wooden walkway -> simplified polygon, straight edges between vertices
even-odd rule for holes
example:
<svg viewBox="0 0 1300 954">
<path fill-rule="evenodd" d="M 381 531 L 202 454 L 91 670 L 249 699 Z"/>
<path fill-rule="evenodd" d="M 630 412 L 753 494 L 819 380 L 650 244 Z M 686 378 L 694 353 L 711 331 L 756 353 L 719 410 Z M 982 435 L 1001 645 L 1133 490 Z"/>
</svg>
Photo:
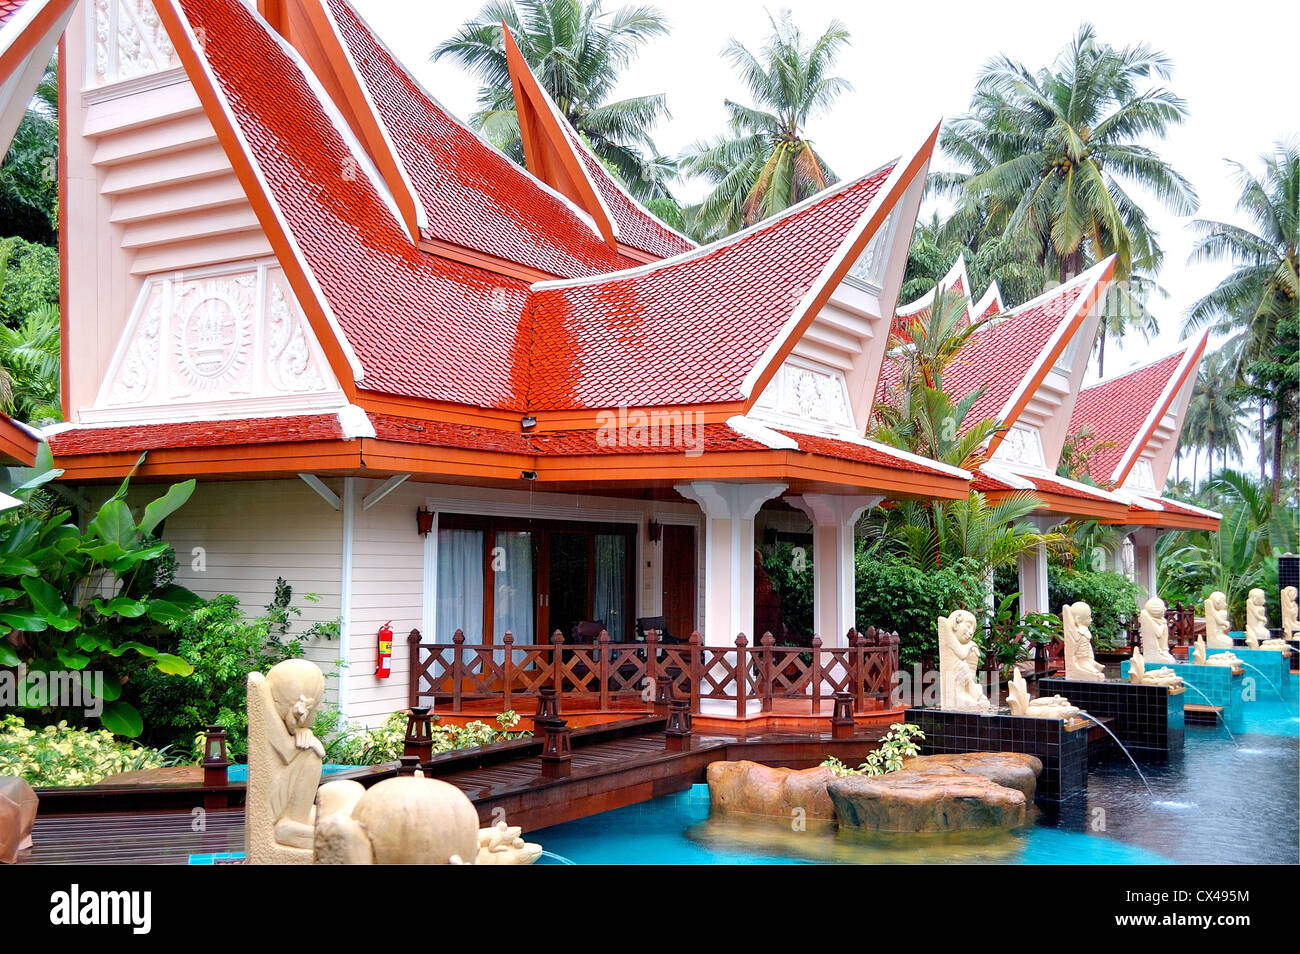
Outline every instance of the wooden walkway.
<svg viewBox="0 0 1300 954">
<path fill-rule="evenodd" d="M 854 765 L 876 746 L 882 729 L 863 727 L 851 738 L 834 740 L 829 732 L 774 733 L 763 735 L 702 734 L 691 736 L 688 747 L 678 752 L 668 748 L 663 718 L 646 717 L 574 731 L 569 776 L 557 778 L 544 775 L 540 741 L 529 738 L 480 749 L 445 753 L 426 763 L 429 774 L 459 787 L 474 803 L 485 826 L 503 817 L 526 832 L 679 791 L 705 780 L 706 767 L 711 761 L 745 759 L 798 768 L 816 765 L 832 754 Z M 220 855 L 243 850 L 243 812 L 241 808 L 214 810 L 77 811 L 39 814 L 33 834 L 34 848 L 20 857 L 20 862 L 40 864 L 186 864 L 192 855 Z M 391 770 L 372 773 L 372 780 L 394 775 Z M 148 800 L 145 791 L 137 791 L 138 804 Z"/>
</svg>

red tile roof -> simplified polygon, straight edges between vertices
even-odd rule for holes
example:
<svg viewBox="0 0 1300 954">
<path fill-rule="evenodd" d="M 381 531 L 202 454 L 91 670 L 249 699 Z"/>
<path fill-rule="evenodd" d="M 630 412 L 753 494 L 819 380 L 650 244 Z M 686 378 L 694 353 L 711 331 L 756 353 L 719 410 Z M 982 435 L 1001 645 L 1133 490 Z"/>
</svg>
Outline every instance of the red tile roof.
<svg viewBox="0 0 1300 954">
<path fill-rule="evenodd" d="M 389 53 L 346 1 L 327 0 L 378 110 L 393 136 L 395 146 L 412 179 L 429 218 L 428 236 L 561 277 L 587 276 L 636 264 L 614 252 L 568 202 L 552 192 L 482 140 L 431 99 Z"/>
<path fill-rule="evenodd" d="M 93 454 L 132 453 L 168 448 L 232 446 L 246 444 L 284 443 L 343 439 L 344 434 L 336 413 L 311 415 L 112 426 L 81 426 L 53 433 L 48 439 L 51 450 L 57 457 L 73 457 Z"/>
<path fill-rule="evenodd" d="M 355 158 L 300 70 L 242 4 L 223 0 L 177 0 L 193 26 L 223 40 L 200 48 L 296 243 L 365 371 L 363 386 L 368 390 L 495 408 L 519 408 L 522 399 L 521 356 L 516 353 L 518 319 L 527 289 L 525 283 L 419 251 L 411 242 L 366 174 L 339 175 Z"/>
<path fill-rule="evenodd" d="M 0 0 L 0 26 L 2 26 L 21 8 L 26 0 Z"/>
<path fill-rule="evenodd" d="M 983 419 L 999 417 L 1011 398 L 1025 382 L 1056 331 L 1076 314 L 1083 294 L 1090 287 L 1095 276 L 1091 270 L 1048 294 L 1011 310 L 1003 318 L 995 320 L 974 333 L 963 348 L 951 361 L 944 376 L 944 389 L 954 400 L 983 387 L 984 391 L 965 417 L 964 429 Z M 901 378 L 901 365 L 891 357 L 882 368 L 876 401 L 884 399 Z"/>
<path fill-rule="evenodd" d="M 532 327 L 534 356 L 528 406 L 540 410 L 742 401 L 740 386 L 887 179 L 893 166 L 846 184 L 788 214 L 682 258 L 580 284 L 536 286 L 529 298 L 527 318 Z"/>
<path fill-rule="evenodd" d="M 801 451 L 821 456 L 935 476 L 954 477 L 952 473 L 934 466 L 930 466 L 919 459 L 894 453 L 888 447 L 868 445 L 829 437 L 777 429 L 779 433 L 796 441 Z"/>
<path fill-rule="evenodd" d="M 1110 480 L 1129 448 L 1141 435 L 1142 427 L 1166 387 L 1174 377 L 1186 353 L 1186 348 L 1174 354 L 1104 382 L 1082 389 L 1078 395 L 1069 425 L 1069 433 L 1076 434 L 1086 426 L 1092 430 L 1095 444 L 1113 442 L 1113 446 L 1100 448 L 1088 460 L 1093 479 Z"/>
</svg>

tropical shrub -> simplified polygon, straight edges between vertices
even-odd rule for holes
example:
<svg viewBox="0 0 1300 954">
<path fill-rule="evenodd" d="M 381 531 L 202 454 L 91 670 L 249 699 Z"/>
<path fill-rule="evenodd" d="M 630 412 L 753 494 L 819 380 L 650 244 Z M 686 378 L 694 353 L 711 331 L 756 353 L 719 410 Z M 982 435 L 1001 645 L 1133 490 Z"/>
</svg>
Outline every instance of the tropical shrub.
<svg viewBox="0 0 1300 954">
<path fill-rule="evenodd" d="M 303 644 L 317 637 L 332 638 L 337 635 L 337 623 L 317 624 L 294 634 L 289 628 L 302 611 L 292 603 L 292 589 L 282 578 L 277 580 L 275 596 L 259 617 L 247 619 L 236 596 L 222 595 L 205 602 L 171 626 L 174 653 L 194 668 L 185 679 L 164 678 L 146 669 L 134 674 L 129 686 L 136 692 L 145 727 L 145 738 L 153 743 L 190 746 L 206 726 L 218 724 L 227 731 L 227 751 L 237 762 L 245 759 L 247 747 L 246 683 L 249 672 L 264 672 L 279 662 L 303 655 Z M 314 593 L 305 598 L 315 601 Z"/>
<path fill-rule="evenodd" d="M 856 566 L 856 603 L 859 625 L 898 632 L 900 636 L 900 666 L 909 667 L 920 661 L 921 655 L 938 652 L 936 618 L 962 607 L 977 613 L 983 612 L 985 592 L 978 566 L 973 561 L 963 560 L 935 569 L 922 569 L 871 548 L 865 548 L 858 556 Z"/>
<path fill-rule="evenodd" d="M 1116 645 L 1123 641 L 1125 633 L 1124 623 L 1135 615 L 1142 590 L 1120 572 L 1080 570 L 1049 564 L 1048 571 L 1048 586 L 1050 605 L 1055 609 L 1080 601 L 1088 603 L 1093 613 L 1091 629 L 1096 645 Z"/>
<path fill-rule="evenodd" d="M 880 745 L 867 756 L 866 760 L 855 769 L 833 756 L 827 758 L 821 765 L 830 769 L 836 777 L 855 776 L 878 776 L 901 770 L 905 759 L 920 755 L 920 750 L 917 741 L 926 738 L 918 725 L 907 723 L 894 723 L 880 741 Z"/>
<path fill-rule="evenodd" d="M 193 593 L 170 582 L 164 572 L 173 556 L 170 546 L 156 537 L 162 522 L 188 500 L 196 483 L 192 480 L 171 486 L 165 494 L 149 502 L 138 517 L 125 502 L 129 479 L 80 527 L 65 507 L 44 509 L 33 506 L 42 489 L 63 472 L 53 468 L 49 446 L 40 444 L 35 468 L 13 468 L 0 475 L 0 489 L 24 503 L 0 514 L 0 666 L 25 666 L 30 672 L 79 672 L 86 688 L 97 688 L 105 702 L 98 717 L 104 728 L 129 737 L 139 736 L 143 723 L 135 706 L 121 698 L 124 676 L 138 663 L 167 676 L 186 676 L 193 670 L 189 662 L 159 648 L 167 626 L 182 621 L 200 601 Z M 61 708 L 55 700 L 28 701 L 52 721 L 95 717 L 85 710 Z M 102 673 L 102 687 L 89 677 Z"/>
<path fill-rule="evenodd" d="M 381 725 L 372 729 L 361 729 L 341 719 L 335 708 L 319 717 L 315 728 L 316 734 L 324 740 L 327 761 L 335 764 L 356 765 L 374 765 L 395 761 L 402 755 L 409 712 L 404 710 L 391 713 Z M 433 716 L 432 737 L 433 754 L 495 743 L 531 735 L 527 731 L 511 732 L 521 718 L 514 710 L 508 710 L 495 717 L 495 727 L 476 719 L 463 726 L 441 723 L 437 716 Z"/>
<path fill-rule="evenodd" d="M 0 775 L 14 775 L 23 778 L 34 787 L 77 786 L 96 784 L 108 776 L 124 772 L 156 768 L 175 763 L 175 759 L 169 753 L 118 740 L 110 731 L 71 727 L 65 722 L 39 727 L 29 727 L 16 715 L 0 716 Z"/>
</svg>

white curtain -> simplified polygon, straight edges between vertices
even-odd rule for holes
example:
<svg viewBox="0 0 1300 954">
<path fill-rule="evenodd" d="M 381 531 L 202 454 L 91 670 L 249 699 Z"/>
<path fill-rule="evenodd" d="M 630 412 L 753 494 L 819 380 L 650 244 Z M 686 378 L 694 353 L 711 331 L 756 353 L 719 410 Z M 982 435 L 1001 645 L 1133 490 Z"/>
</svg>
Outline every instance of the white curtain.
<svg viewBox="0 0 1300 954">
<path fill-rule="evenodd" d="M 440 529 L 438 533 L 437 576 L 437 606 L 434 641 L 440 643 L 450 643 L 456 630 L 463 630 L 467 644 L 479 644 L 483 642 L 483 590 L 484 536 L 481 530 Z"/>
<path fill-rule="evenodd" d="M 597 534 L 595 540 L 595 591 L 593 597 L 594 619 L 603 621 L 612 642 L 628 642 L 629 632 L 626 616 L 626 539 L 623 535 L 607 534 Z"/>
<path fill-rule="evenodd" d="M 494 644 L 501 645 L 506 631 L 512 632 L 515 644 L 530 644 L 534 642 L 534 587 L 532 538 L 530 532 L 497 532 L 495 536 L 496 549 L 493 555 L 494 583 Z M 498 663 L 504 662 L 504 651 L 498 650 L 493 655 Z M 514 662 L 519 663 L 524 657 L 524 652 L 514 651 Z"/>
</svg>

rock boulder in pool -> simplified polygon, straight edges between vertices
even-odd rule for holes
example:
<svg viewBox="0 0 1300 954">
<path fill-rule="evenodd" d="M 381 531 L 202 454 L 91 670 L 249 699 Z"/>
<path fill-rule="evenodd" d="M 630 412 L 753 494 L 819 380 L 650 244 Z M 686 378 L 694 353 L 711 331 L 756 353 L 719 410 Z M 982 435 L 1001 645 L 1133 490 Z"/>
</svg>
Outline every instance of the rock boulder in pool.
<svg viewBox="0 0 1300 954">
<path fill-rule="evenodd" d="M 1027 805 L 1032 794 L 1033 778 L 1026 780 L 1025 773 L 1037 774 L 1032 763 L 1000 760 L 985 752 L 930 761 L 920 758 L 910 760 L 906 768 L 883 776 L 852 776 L 835 779 L 826 787 L 840 827 L 880 832 L 941 832 L 978 829 L 1001 829 L 1017 827 L 1025 822 Z"/>
<path fill-rule="evenodd" d="M 1020 753 L 988 753 L 943 754 L 913 757 L 904 761 L 904 770 L 923 771 L 934 766 L 945 765 L 952 766 L 968 773 L 983 776 L 1001 785 L 1019 790 L 1024 794 L 1027 802 L 1032 801 L 1035 792 L 1037 777 L 1041 774 L 1043 767 L 1041 760 L 1032 755 Z"/>
<path fill-rule="evenodd" d="M 827 768 L 819 767 L 801 770 L 769 766 L 749 761 L 718 761 L 708 765 L 707 774 L 711 804 L 714 809 L 723 812 L 790 818 L 794 809 L 803 809 L 806 818 L 832 820 L 836 815 L 826 788 L 835 775 Z"/>
</svg>

